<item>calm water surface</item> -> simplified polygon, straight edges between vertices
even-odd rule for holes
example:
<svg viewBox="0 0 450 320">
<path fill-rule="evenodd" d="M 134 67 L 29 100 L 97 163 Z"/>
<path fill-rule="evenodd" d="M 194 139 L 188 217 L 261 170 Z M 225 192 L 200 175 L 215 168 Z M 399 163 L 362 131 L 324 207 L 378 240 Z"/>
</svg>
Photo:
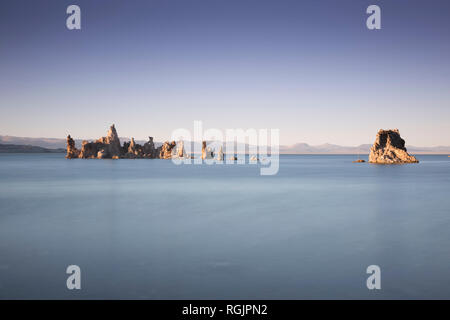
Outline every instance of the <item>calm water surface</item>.
<svg viewBox="0 0 450 320">
<path fill-rule="evenodd" d="M 446 156 L 419 156 L 420 164 L 383 166 L 351 163 L 355 156 L 281 156 L 279 173 L 275 176 L 260 176 L 258 165 L 176 165 L 166 160 L 65 160 L 63 154 L 2 154 L 0 158 L 0 299 L 35 298 L 201 299 L 249 299 L 354 298 L 370 299 L 385 298 L 450 298 L 450 159 Z M 80 265 L 82 272 L 82 290 L 69 291 L 66 287 L 66 267 L 72 264 Z M 369 291 L 366 286 L 366 267 L 373 264 L 380 265 L 382 274 L 382 289 Z"/>
</svg>

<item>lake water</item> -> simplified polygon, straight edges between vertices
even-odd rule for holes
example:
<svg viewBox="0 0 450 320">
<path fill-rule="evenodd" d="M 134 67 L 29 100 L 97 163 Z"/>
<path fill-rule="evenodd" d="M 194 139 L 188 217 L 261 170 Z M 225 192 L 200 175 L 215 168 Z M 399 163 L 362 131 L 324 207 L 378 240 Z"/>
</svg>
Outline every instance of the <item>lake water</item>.
<svg viewBox="0 0 450 320">
<path fill-rule="evenodd" d="M 371 299 L 450 298 L 450 159 L 446 156 L 418 156 L 421 163 L 389 166 L 351 163 L 355 156 L 281 156 L 279 173 L 274 176 L 260 176 L 258 165 L 175 165 L 169 160 L 65 160 L 63 154 L 1 154 L 0 159 L 0 298 L 170 299 L 251 299 L 352 298 Z M 366 269 L 370 264 L 381 267 L 381 290 L 368 290 Z M 81 267 L 81 290 L 68 290 L 66 268 L 73 264 Z"/>
</svg>

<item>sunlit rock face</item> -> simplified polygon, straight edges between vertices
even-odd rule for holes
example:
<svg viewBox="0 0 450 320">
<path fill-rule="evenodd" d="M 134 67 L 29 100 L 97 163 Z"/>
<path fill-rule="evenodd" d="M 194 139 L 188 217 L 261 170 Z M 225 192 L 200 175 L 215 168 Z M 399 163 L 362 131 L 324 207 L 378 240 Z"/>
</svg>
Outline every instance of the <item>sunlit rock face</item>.
<svg viewBox="0 0 450 320">
<path fill-rule="evenodd" d="M 375 142 L 370 150 L 369 161 L 370 163 L 387 164 L 410 163 L 417 163 L 418 161 L 415 157 L 408 154 L 405 145 L 405 141 L 401 138 L 398 128 L 393 130 L 380 130 L 377 134 Z"/>
<path fill-rule="evenodd" d="M 108 150 L 107 149 L 106 145 L 100 142 L 93 142 L 83 141 L 82 144 L 81 150 L 79 156 L 79 158 L 87 159 L 104 158 L 108 158 L 109 156 L 106 150 Z"/>
<path fill-rule="evenodd" d="M 172 151 L 174 151 L 177 149 L 174 149 L 176 145 L 176 143 L 175 141 L 169 142 L 166 141 L 159 149 L 159 158 L 162 159 L 171 159 L 172 157 Z"/>
<path fill-rule="evenodd" d="M 176 153 L 176 158 L 187 158 L 187 155 L 184 148 L 184 143 L 185 142 L 181 141 L 177 144 Z"/>
</svg>

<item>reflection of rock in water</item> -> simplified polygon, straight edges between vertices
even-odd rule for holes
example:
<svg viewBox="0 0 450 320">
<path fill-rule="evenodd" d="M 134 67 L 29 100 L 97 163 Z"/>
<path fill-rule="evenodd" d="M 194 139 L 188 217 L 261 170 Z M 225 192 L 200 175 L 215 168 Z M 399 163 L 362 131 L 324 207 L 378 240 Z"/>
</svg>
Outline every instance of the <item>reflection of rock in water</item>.
<svg viewBox="0 0 450 320">
<path fill-rule="evenodd" d="M 415 157 L 408 154 L 405 145 L 405 141 L 401 138 L 398 128 L 393 130 L 380 130 L 377 134 L 376 140 L 374 144 L 370 149 L 369 162 L 372 163 L 386 164 L 403 163 L 417 163 L 418 161 Z"/>
</svg>

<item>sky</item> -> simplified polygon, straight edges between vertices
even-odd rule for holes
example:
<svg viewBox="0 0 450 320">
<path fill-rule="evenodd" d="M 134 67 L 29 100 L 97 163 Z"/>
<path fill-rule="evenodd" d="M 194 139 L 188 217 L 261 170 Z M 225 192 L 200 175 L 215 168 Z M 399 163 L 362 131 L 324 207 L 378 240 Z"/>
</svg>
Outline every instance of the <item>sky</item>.
<svg viewBox="0 0 450 320">
<path fill-rule="evenodd" d="M 120 136 L 141 139 L 154 135 L 156 142 L 169 139 L 173 130 L 183 128 L 193 131 L 195 119 L 202 121 L 204 128 L 280 129 L 280 144 L 288 145 L 293 143 L 356 145 L 373 142 L 378 129 L 398 128 L 408 145 L 425 146 L 450 145 L 450 1 L 446 0 L 305 0 L 120 0 L 6 0 L 0 2 L 0 135 L 64 138 L 69 133 L 76 138 L 97 138 L 105 135 L 110 124 L 114 123 Z M 68 30 L 66 9 L 71 3 L 81 7 L 81 30 Z M 381 30 L 368 30 L 366 9 L 371 3 L 381 7 Z"/>
</svg>

